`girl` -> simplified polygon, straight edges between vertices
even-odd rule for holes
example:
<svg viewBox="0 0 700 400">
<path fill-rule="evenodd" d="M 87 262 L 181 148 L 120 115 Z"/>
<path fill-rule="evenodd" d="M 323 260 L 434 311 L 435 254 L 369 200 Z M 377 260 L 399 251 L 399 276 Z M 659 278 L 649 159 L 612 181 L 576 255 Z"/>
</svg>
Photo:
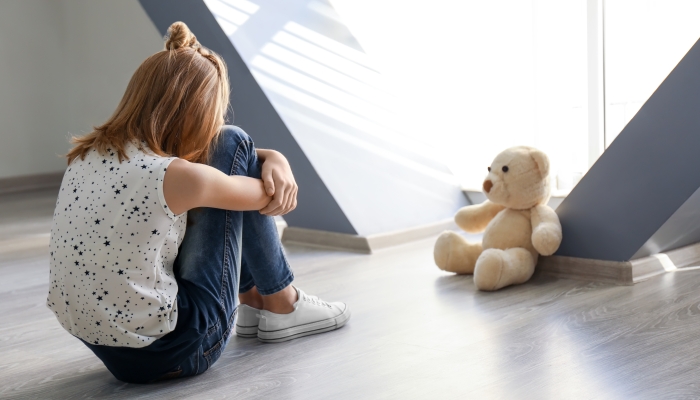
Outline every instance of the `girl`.
<svg viewBox="0 0 700 400">
<path fill-rule="evenodd" d="M 230 95 L 226 65 L 218 55 L 201 46 L 183 22 L 176 22 L 169 28 L 164 49 L 145 60 L 133 76 L 115 113 L 107 122 L 86 136 L 73 139 L 75 146 L 67 155 L 69 166 L 65 173 L 54 213 L 50 245 L 50 286 L 47 303 L 63 327 L 91 349 L 117 379 L 128 382 L 143 382 L 202 374 L 218 359 L 229 340 L 237 314 L 236 333 L 243 337 L 256 337 L 263 342 L 278 342 L 340 328 L 351 315 L 345 303 L 327 303 L 292 286 L 293 276 L 280 243 L 273 217 L 295 209 L 297 189 L 288 161 L 277 151 L 256 149 L 250 137 L 237 127 L 223 125 Z"/>
</svg>

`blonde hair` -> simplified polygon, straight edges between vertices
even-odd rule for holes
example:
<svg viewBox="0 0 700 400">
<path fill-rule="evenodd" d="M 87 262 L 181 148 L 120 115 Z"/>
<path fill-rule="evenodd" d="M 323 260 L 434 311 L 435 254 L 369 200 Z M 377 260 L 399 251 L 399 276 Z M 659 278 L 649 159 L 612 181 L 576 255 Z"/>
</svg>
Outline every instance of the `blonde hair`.
<svg viewBox="0 0 700 400">
<path fill-rule="evenodd" d="M 126 158 L 125 147 L 128 142 L 145 142 L 153 153 L 160 156 L 176 156 L 192 162 L 207 162 L 212 142 L 216 140 L 223 126 L 229 102 L 229 85 L 226 65 L 220 56 L 200 45 L 196 38 L 183 22 L 175 22 L 169 28 L 165 40 L 165 49 L 147 58 L 134 73 L 115 112 L 103 125 L 95 127 L 91 133 L 81 137 L 72 137 L 71 142 L 76 146 L 66 155 L 69 164 L 77 157 L 84 158 L 88 151 L 94 148 L 104 155 L 109 148 L 117 152 L 120 162 Z"/>
</svg>

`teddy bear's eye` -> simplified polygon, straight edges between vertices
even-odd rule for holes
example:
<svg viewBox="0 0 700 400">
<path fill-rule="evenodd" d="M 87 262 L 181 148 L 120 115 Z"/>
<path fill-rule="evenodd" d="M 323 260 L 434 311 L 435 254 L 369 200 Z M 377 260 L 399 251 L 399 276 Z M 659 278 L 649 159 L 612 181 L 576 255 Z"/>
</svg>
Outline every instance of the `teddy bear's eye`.
<svg viewBox="0 0 700 400">
<path fill-rule="evenodd" d="M 502 170 L 504 173 L 508 172 L 509 169 L 508 166 L 504 166 L 503 165 Z"/>
<path fill-rule="evenodd" d="M 489 167 L 487 168 L 489 172 L 491 171 L 491 167 Z"/>
</svg>

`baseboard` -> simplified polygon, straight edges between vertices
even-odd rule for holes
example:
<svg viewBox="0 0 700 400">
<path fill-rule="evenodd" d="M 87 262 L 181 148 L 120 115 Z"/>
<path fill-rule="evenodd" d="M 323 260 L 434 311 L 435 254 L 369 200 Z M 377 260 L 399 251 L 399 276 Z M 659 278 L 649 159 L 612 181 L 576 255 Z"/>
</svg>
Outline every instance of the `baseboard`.
<svg viewBox="0 0 700 400">
<path fill-rule="evenodd" d="M 283 231 L 281 240 L 285 244 L 299 244 L 307 246 L 336 249 L 370 254 L 372 252 L 366 237 L 319 230 L 294 227 L 287 226 Z"/>
<path fill-rule="evenodd" d="M 619 262 L 559 256 L 540 257 L 537 268 L 541 273 L 558 277 L 624 285 L 632 285 L 636 283 L 674 270 L 696 266 L 700 265 L 700 242 L 670 251 L 634 260 Z"/>
<path fill-rule="evenodd" d="M 0 178 L 0 195 L 10 193 L 42 189 L 58 189 L 61 184 L 64 172 L 39 174 L 5 178 Z"/>
<path fill-rule="evenodd" d="M 369 254 L 382 249 L 422 239 L 434 236 L 448 229 L 457 229 L 453 219 L 449 218 L 438 222 L 402 230 L 365 236 L 354 235 L 294 227 L 285 227 L 282 236 L 282 243 L 293 243 L 316 247 L 329 248 Z"/>
</svg>

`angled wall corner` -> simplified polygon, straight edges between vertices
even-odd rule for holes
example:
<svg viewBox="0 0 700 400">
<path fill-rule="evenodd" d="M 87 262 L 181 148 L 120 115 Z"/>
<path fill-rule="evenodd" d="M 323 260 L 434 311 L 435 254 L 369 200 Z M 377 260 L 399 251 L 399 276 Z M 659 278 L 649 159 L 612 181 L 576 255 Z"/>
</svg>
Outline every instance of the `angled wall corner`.
<svg viewBox="0 0 700 400">
<path fill-rule="evenodd" d="M 620 262 L 651 256 L 700 241 L 700 212 L 696 212 L 700 204 L 700 174 L 696 173 L 700 152 L 700 78 L 700 40 L 689 51 L 569 195 L 557 209 L 563 227 L 563 241 L 557 255 L 562 256 Z"/>
<path fill-rule="evenodd" d="M 410 125 L 397 116 L 396 103 L 383 84 L 381 75 L 375 70 L 357 42 L 329 3 L 322 1 L 298 0 L 270 3 L 257 0 L 172 0 L 139 0 L 143 7 L 162 34 L 173 21 L 183 20 L 197 36 L 200 42 L 223 56 L 229 67 L 232 89 L 231 102 L 236 124 L 246 130 L 260 148 L 274 148 L 284 153 L 290 161 L 300 188 L 298 208 L 284 217 L 289 227 L 327 231 L 366 237 L 427 226 L 451 218 L 456 210 L 467 203 L 454 176 L 441 162 L 427 153 L 428 137 L 412 134 Z"/>
</svg>

